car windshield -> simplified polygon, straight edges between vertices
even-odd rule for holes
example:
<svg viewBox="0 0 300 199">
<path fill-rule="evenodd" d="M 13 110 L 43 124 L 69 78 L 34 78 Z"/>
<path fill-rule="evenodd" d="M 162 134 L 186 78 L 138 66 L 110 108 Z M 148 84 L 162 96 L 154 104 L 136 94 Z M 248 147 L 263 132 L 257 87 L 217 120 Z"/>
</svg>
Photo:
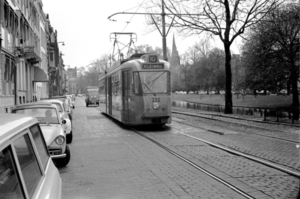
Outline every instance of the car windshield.
<svg viewBox="0 0 300 199">
<path fill-rule="evenodd" d="M 59 112 L 63 112 L 63 109 L 60 103 L 58 103 L 52 102 L 52 104 L 56 106 L 56 107 Z"/>
<path fill-rule="evenodd" d="M 88 92 L 89 96 L 97 96 L 98 94 L 98 90 L 89 90 Z"/>
<path fill-rule="evenodd" d="M 13 113 L 22 114 L 24 114 L 29 115 L 38 119 L 40 123 L 45 123 L 58 124 L 59 122 L 57 112 L 55 108 L 26 108 L 22 109 L 18 109 L 13 111 Z"/>
<path fill-rule="evenodd" d="M 161 71 L 157 72 L 139 72 L 143 93 L 164 93 L 168 92 L 168 86 L 167 82 L 168 78 L 168 73 L 164 71 Z"/>
</svg>

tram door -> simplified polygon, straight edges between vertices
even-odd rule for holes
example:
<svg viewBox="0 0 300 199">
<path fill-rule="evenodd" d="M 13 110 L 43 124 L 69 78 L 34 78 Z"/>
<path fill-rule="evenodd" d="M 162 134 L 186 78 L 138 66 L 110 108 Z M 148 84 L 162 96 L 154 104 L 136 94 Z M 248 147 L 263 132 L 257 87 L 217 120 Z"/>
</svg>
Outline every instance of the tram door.
<svg viewBox="0 0 300 199">
<path fill-rule="evenodd" d="M 131 84 L 130 71 L 122 71 L 122 100 L 123 98 L 122 103 L 123 108 L 122 115 L 123 121 L 128 122 L 132 121 L 131 120 L 130 113 L 130 88 Z"/>
<path fill-rule="evenodd" d="M 108 95 L 108 114 L 111 115 L 112 115 L 112 78 L 110 77 L 109 76 L 107 84 L 108 88 L 107 87 Z"/>
</svg>

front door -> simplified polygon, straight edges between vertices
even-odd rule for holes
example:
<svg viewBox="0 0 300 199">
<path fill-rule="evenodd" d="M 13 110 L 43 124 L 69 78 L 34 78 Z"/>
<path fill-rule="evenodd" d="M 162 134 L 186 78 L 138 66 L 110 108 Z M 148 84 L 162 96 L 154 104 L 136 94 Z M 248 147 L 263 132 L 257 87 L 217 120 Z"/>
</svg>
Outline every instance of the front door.
<svg viewBox="0 0 300 199">
<path fill-rule="evenodd" d="M 122 71 L 122 103 L 123 109 L 122 113 L 123 121 L 125 122 L 129 122 L 131 121 L 130 106 L 130 97 L 131 81 L 131 77 L 129 69 L 128 71 Z"/>
<path fill-rule="evenodd" d="M 112 78 L 110 77 L 109 76 L 107 84 L 108 88 L 107 90 L 108 92 L 108 114 L 111 115 L 112 115 Z"/>
</svg>

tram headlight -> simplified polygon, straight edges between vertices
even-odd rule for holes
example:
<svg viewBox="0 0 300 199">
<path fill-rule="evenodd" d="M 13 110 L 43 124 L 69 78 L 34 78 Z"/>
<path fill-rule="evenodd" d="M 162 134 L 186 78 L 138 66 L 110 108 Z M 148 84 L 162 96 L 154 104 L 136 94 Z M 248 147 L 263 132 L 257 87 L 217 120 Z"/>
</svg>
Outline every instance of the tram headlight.
<svg viewBox="0 0 300 199">
<path fill-rule="evenodd" d="M 153 109 L 157 110 L 159 107 L 160 106 L 159 103 L 155 102 L 154 104 L 153 102 Z"/>
</svg>

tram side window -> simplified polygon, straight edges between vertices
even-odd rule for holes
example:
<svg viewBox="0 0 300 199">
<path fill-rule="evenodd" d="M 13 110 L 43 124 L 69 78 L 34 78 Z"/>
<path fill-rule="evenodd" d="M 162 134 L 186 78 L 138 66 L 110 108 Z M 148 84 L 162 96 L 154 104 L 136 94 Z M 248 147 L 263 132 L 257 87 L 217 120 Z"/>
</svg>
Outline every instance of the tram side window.
<svg viewBox="0 0 300 199">
<path fill-rule="evenodd" d="M 0 151 L 0 198 L 16 198 L 14 199 L 24 198 L 23 194 L 22 193 L 20 184 L 17 176 L 16 167 L 15 169 L 12 153 L 10 148 L 5 148 L 4 150 Z"/>
<path fill-rule="evenodd" d="M 137 94 L 139 93 L 139 89 L 140 81 L 139 74 L 138 73 L 134 73 L 134 93 Z"/>
</svg>

